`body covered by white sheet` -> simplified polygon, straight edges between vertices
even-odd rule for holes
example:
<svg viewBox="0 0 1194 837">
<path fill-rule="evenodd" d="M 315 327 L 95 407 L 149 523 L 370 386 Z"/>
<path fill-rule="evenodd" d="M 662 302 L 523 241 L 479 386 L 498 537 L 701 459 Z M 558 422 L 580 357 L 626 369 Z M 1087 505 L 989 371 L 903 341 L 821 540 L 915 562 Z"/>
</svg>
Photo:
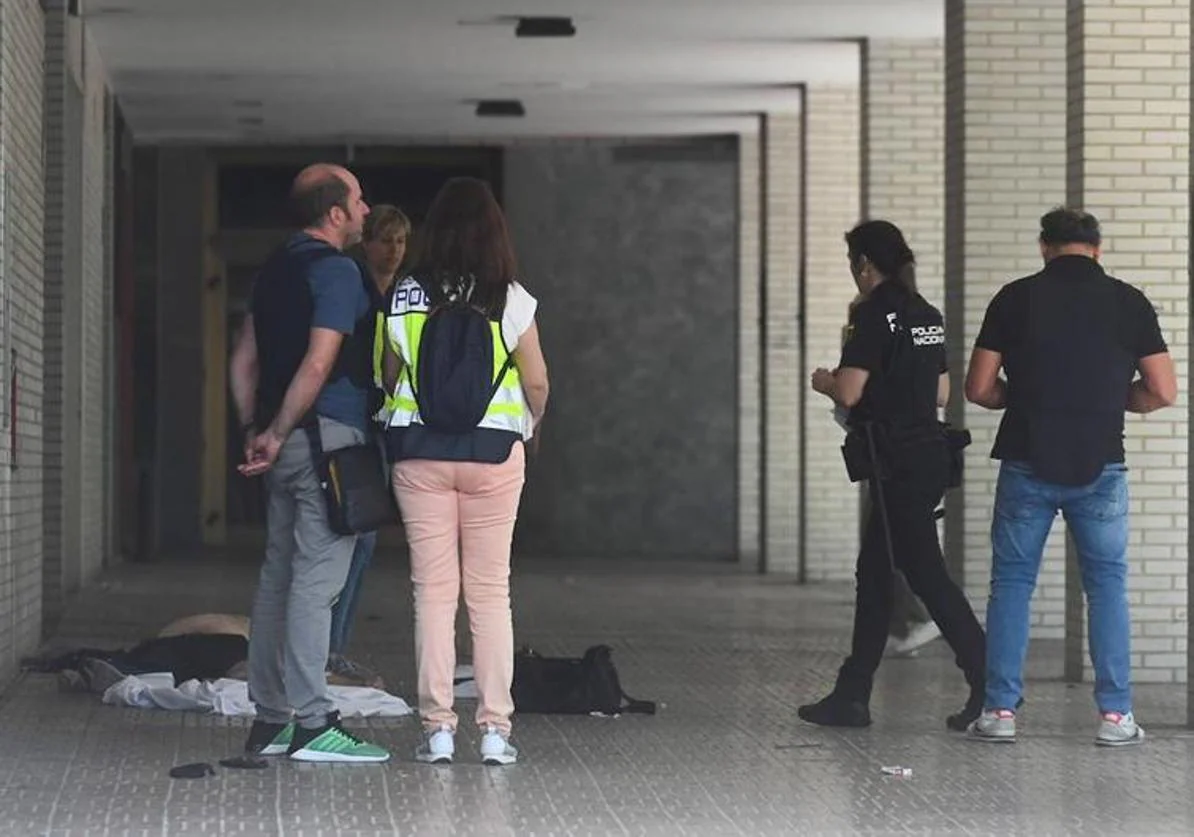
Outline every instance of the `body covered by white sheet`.
<svg viewBox="0 0 1194 837">
<path fill-rule="evenodd" d="M 208 712 L 228 716 L 255 716 L 255 709 L 248 697 L 247 683 L 241 680 L 223 679 L 212 681 L 189 680 L 175 687 L 172 674 L 167 673 L 129 676 L 109 687 L 101 698 L 106 704 L 139 708 L 158 708 L 167 710 Z M 379 689 L 329 685 L 329 694 L 342 717 L 398 717 L 412 714 L 413 710 L 404 700 Z"/>
</svg>

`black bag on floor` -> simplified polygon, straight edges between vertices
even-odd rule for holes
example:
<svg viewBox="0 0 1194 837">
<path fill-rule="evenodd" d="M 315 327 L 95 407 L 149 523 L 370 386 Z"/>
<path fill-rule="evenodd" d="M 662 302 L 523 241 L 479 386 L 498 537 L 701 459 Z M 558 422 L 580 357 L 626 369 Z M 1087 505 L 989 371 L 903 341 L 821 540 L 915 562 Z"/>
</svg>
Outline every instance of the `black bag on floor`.
<svg viewBox="0 0 1194 837">
<path fill-rule="evenodd" d="M 655 714 L 656 703 L 632 699 L 623 691 L 611 655 L 610 646 L 600 645 L 589 648 L 582 658 L 547 658 L 525 648 L 516 653 L 512 693 L 516 712 L 547 714 L 585 714 L 598 713 L 613 715 L 622 713 Z"/>
</svg>

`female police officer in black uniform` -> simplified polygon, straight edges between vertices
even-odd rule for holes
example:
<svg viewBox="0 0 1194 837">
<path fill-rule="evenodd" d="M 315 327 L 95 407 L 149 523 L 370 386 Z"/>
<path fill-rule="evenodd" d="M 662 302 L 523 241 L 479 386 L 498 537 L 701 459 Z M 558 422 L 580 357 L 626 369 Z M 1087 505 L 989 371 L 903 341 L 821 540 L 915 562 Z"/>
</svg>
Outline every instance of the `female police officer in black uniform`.
<svg viewBox="0 0 1194 837">
<path fill-rule="evenodd" d="M 812 388 L 849 410 L 847 451 L 862 452 L 869 466 L 874 451 L 879 461 L 878 477 L 869 479 L 872 503 L 857 564 L 856 606 L 851 654 L 840 669 L 834 690 L 820 702 L 799 708 L 801 719 L 825 726 L 861 727 L 870 725 L 869 703 L 873 678 L 884 652 L 893 600 L 893 564 L 902 571 L 953 649 L 971 691 L 964 710 L 946 720 L 950 729 L 961 731 L 981 713 L 984 694 L 985 636 L 966 598 L 946 571 L 933 514 L 950 480 L 951 454 L 937 416 L 949 393 L 942 314 L 915 292 L 914 257 L 898 227 L 882 220 L 860 224 L 846 236 L 851 271 L 864 300 L 854 307 L 838 370 L 817 369 L 812 378 Z"/>
</svg>

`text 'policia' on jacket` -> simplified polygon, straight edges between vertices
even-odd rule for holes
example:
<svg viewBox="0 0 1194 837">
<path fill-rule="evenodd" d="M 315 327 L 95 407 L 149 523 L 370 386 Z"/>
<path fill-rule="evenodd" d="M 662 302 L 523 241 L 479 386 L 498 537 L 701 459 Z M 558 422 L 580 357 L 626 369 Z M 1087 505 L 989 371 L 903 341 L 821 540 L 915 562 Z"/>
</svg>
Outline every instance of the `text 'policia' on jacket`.
<svg viewBox="0 0 1194 837">
<path fill-rule="evenodd" d="M 293 239 L 275 251 L 260 271 L 253 289 L 251 308 L 258 345 L 259 376 L 255 414 L 257 428 L 267 428 L 280 410 L 288 388 L 300 367 L 309 347 L 314 302 L 307 274 L 310 267 L 319 260 L 344 255 L 331 245 L 312 239 L 306 239 L 297 243 Z M 370 311 L 355 324 L 353 334 L 345 336 L 335 363 L 327 379 L 328 383 L 347 377 L 356 387 L 367 389 L 373 386 L 371 357 L 372 353 L 374 313 Z M 305 416 L 301 424 L 306 423 L 313 416 Z"/>
<path fill-rule="evenodd" d="M 420 346 L 428 320 L 433 314 L 432 290 L 419 279 L 408 277 L 398 283 L 391 295 L 385 337 L 403 362 L 393 400 L 395 408 L 389 419 L 387 450 L 390 461 L 417 459 L 495 463 L 506 462 L 514 443 L 525 438 L 527 407 L 517 366 L 507 361 L 513 349 L 507 346 L 503 333 L 501 312 L 488 318 L 493 345 L 492 356 L 494 393 L 481 420 L 472 432 L 461 434 L 443 433 L 424 426 L 420 418 L 418 401 L 413 383 L 420 380 Z"/>
</svg>

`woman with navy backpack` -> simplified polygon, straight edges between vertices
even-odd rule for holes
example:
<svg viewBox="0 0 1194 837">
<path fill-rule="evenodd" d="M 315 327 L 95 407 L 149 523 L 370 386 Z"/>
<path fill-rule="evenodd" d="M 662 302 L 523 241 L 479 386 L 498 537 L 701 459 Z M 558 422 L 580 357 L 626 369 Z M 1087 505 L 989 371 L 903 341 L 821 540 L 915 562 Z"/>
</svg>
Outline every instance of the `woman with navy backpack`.
<svg viewBox="0 0 1194 837">
<path fill-rule="evenodd" d="M 389 299 L 383 367 L 387 391 L 395 394 L 386 440 L 393 485 L 409 544 L 414 592 L 418 705 L 425 733 L 415 758 L 424 763 L 450 763 L 454 758 L 457 717 L 453 709 L 456 612 L 462 586 L 472 635 L 482 762 L 493 765 L 514 764 L 519 753 L 509 742 L 512 712 L 513 632 L 509 590 L 511 543 L 525 472 L 525 443 L 531 439 L 547 405 L 548 379 L 535 321 L 536 301 L 515 279 L 516 261 L 503 215 L 488 185 L 471 177 L 450 180 L 437 195 L 418 234 L 410 271 L 395 287 Z"/>
</svg>

